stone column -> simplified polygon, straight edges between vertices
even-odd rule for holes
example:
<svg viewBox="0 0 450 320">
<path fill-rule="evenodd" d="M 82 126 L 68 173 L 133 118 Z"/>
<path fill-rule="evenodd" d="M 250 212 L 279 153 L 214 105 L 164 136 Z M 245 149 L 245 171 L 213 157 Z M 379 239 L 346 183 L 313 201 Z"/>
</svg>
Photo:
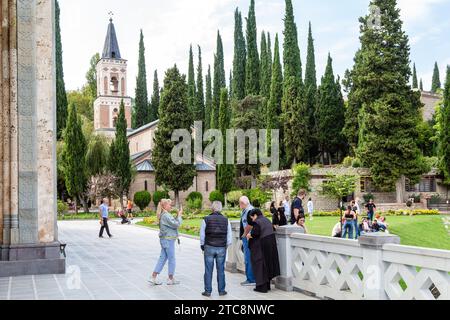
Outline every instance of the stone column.
<svg viewBox="0 0 450 320">
<path fill-rule="evenodd" d="M 285 291 L 293 291 L 293 287 L 292 280 L 293 276 L 292 271 L 292 254 L 291 239 L 291 235 L 295 233 L 300 233 L 299 228 L 290 225 L 278 228 L 276 233 L 277 243 L 279 254 L 281 276 L 276 278 L 276 288 Z"/>
<path fill-rule="evenodd" d="M 383 245 L 388 244 L 400 244 L 400 238 L 397 236 L 391 235 L 384 233 L 373 233 L 361 236 L 358 240 L 363 250 L 363 268 L 362 273 L 364 274 L 363 287 L 364 299 L 369 300 L 389 300 L 384 289 L 384 284 L 385 264 L 383 261 Z"/>
<path fill-rule="evenodd" d="M 0 261 L 0 276 L 65 273 L 65 260 L 60 257 L 56 220 L 56 102 L 55 61 L 54 0 L 1 0 L 1 6 L 1 89 L 1 143 L 2 167 L 0 178 L 0 221 L 3 225 Z"/>
</svg>

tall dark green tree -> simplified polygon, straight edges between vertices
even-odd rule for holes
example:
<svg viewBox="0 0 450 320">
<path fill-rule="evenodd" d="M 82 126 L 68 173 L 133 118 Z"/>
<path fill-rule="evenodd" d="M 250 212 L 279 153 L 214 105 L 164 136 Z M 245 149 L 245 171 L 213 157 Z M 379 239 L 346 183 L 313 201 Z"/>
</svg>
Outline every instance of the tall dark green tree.
<svg viewBox="0 0 450 320">
<path fill-rule="evenodd" d="M 439 148 L 440 168 L 444 175 L 446 184 L 450 185 L 450 124 L 450 66 L 447 67 L 446 80 L 444 90 L 444 100 L 439 113 Z"/>
<path fill-rule="evenodd" d="M 56 41 L 55 45 L 56 49 L 56 56 L 55 60 L 56 68 L 56 93 L 57 115 L 57 139 L 61 138 L 63 131 L 66 126 L 66 121 L 68 114 L 68 104 L 64 80 L 63 61 L 60 21 L 60 12 L 59 1 L 56 1 L 55 16 L 55 29 Z"/>
<path fill-rule="evenodd" d="M 218 32 L 217 37 L 217 47 L 214 62 L 214 70 L 213 89 L 212 104 L 211 121 L 210 128 L 217 129 L 219 124 L 218 118 L 220 106 L 220 93 L 222 88 L 226 88 L 226 78 L 224 66 L 224 58 L 222 38 L 221 37 L 220 32 Z"/>
<path fill-rule="evenodd" d="M 219 117 L 219 127 L 222 132 L 224 139 L 223 151 L 225 163 L 226 159 L 226 131 L 231 128 L 231 113 L 230 106 L 227 89 L 223 88 L 221 91 L 221 99 Z M 235 176 L 235 169 L 233 165 L 224 163 L 225 164 L 218 165 L 217 173 L 218 183 L 218 190 L 222 192 L 225 196 L 225 204 L 226 202 L 226 196 L 232 189 Z"/>
<path fill-rule="evenodd" d="M 282 129 L 282 126 L 280 124 L 280 116 L 282 113 L 282 106 L 281 108 L 283 93 L 283 78 L 282 67 L 280 57 L 280 51 L 279 46 L 278 33 L 275 38 L 274 59 L 272 69 L 270 97 L 267 109 L 266 122 L 266 126 L 268 131 L 268 135 L 267 140 L 270 146 L 271 140 L 271 134 L 270 130 Z M 282 139 L 282 134 L 280 131 L 280 139 Z"/>
<path fill-rule="evenodd" d="M 325 158 L 328 158 L 328 164 L 332 165 L 333 156 L 338 159 L 337 154 L 341 149 L 343 144 L 344 138 L 342 134 L 342 130 L 344 126 L 344 116 L 345 112 L 344 103 L 339 82 L 335 80 L 332 64 L 332 59 L 329 54 L 325 73 L 318 91 L 316 111 L 315 113 L 316 133 L 316 137 L 319 147 L 322 164 L 325 164 Z"/>
<path fill-rule="evenodd" d="M 160 123 L 155 135 L 155 146 L 153 152 L 153 163 L 155 167 L 156 177 L 156 183 L 161 186 L 164 186 L 175 192 L 176 205 L 179 206 L 179 192 L 187 190 L 192 186 L 194 177 L 197 175 L 194 164 L 175 164 L 171 156 L 176 143 L 172 141 L 172 134 L 175 129 L 186 129 L 191 135 L 192 131 L 193 116 L 187 106 L 188 94 L 188 88 L 186 82 L 185 77 L 181 75 L 177 67 L 175 66 L 166 72 L 166 76 L 164 82 L 164 88 L 161 101 L 161 109 L 165 111 L 160 116 Z"/>
<path fill-rule="evenodd" d="M 205 129 L 209 129 L 211 124 L 212 102 L 212 83 L 211 68 L 212 67 L 208 66 L 208 72 L 206 76 L 206 83 L 205 104 L 205 112 L 204 127 Z"/>
<path fill-rule="evenodd" d="M 440 73 L 439 68 L 437 62 L 435 62 L 433 73 L 432 82 L 431 92 L 434 93 L 435 93 L 440 89 L 441 89 Z"/>
<path fill-rule="evenodd" d="M 194 60 L 193 55 L 192 44 L 190 47 L 189 53 L 189 57 L 188 78 L 188 106 L 191 111 L 191 112 L 196 113 L 194 112 L 196 97 L 196 86 L 195 81 Z"/>
<path fill-rule="evenodd" d="M 152 122 L 158 119 L 159 117 L 160 96 L 160 90 L 158 76 L 157 70 L 154 71 L 153 88 L 153 93 L 151 98 L 150 109 L 150 122 Z"/>
<path fill-rule="evenodd" d="M 419 87 L 420 91 L 424 92 L 422 91 L 424 91 L 423 81 L 421 78 L 420 81 Z"/>
<path fill-rule="evenodd" d="M 305 73 L 305 81 L 304 85 L 305 89 L 305 107 L 308 113 L 308 128 L 310 128 L 309 144 L 308 149 L 308 159 L 310 163 L 313 163 L 314 159 L 318 153 L 318 145 L 317 141 L 315 127 L 316 129 L 315 117 L 316 107 L 317 85 L 316 63 L 315 58 L 315 52 L 314 41 L 312 33 L 311 21 L 309 24 L 308 37 L 307 59 Z"/>
<path fill-rule="evenodd" d="M 361 47 L 355 59 L 355 64 L 352 74 L 352 88 L 349 98 L 349 106 L 355 107 L 355 114 L 347 121 L 359 122 L 359 133 L 357 154 L 364 165 L 370 168 L 376 185 L 382 190 L 392 190 L 400 177 L 405 176 L 415 182 L 424 169 L 421 152 L 417 145 L 416 140 L 418 135 L 417 126 L 420 120 L 420 110 L 422 106 L 419 93 L 411 90 L 410 81 L 411 76 L 409 39 L 403 30 L 403 26 L 396 0 L 374 0 L 370 3 L 380 9 L 380 25 L 374 27 L 372 23 L 373 17 L 368 15 L 360 19 L 361 25 Z"/>
<path fill-rule="evenodd" d="M 119 115 L 116 124 L 116 135 L 114 143 L 115 160 L 116 162 L 112 172 L 116 177 L 116 189 L 120 196 L 122 211 L 124 208 L 124 204 L 123 197 L 127 197 L 133 177 L 132 166 L 130 155 L 129 142 L 127 136 L 127 122 L 125 114 L 125 108 L 123 100 L 121 101 Z"/>
<path fill-rule="evenodd" d="M 419 87 L 418 83 L 417 72 L 415 62 L 413 66 L 412 84 L 412 86 L 413 89 L 418 89 Z"/>
<path fill-rule="evenodd" d="M 194 120 L 195 121 L 203 121 L 205 117 L 205 108 L 203 78 L 203 77 L 202 55 L 200 46 L 198 46 L 198 56 L 197 77 L 197 81 L 195 105 L 193 114 Z"/>
<path fill-rule="evenodd" d="M 237 101 L 241 100 L 245 97 L 246 65 L 246 44 L 243 32 L 243 25 L 242 16 L 238 9 L 236 9 L 235 14 L 234 44 L 233 74 L 233 86 L 232 91 L 233 93 L 232 98 Z"/>
<path fill-rule="evenodd" d="M 302 81 L 302 68 L 300 55 L 300 51 L 298 41 L 298 33 L 293 10 L 292 1 L 290 0 L 286 0 L 286 9 L 284 21 L 284 44 L 283 48 L 284 76 L 285 81 L 290 81 L 289 78 L 294 76 L 300 84 Z"/>
<path fill-rule="evenodd" d="M 246 95 L 259 95 L 260 91 L 260 62 L 258 50 L 257 37 L 257 30 L 255 8 L 255 0 L 250 0 L 250 6 L 247 21 L 247 30 L 246 34 L 247 44 L 247 50 L 246 73 Z"/>
<path fill-rule="evenodd" d="M 71 104 L 69 107 L 69 113 L 67 121 L 67 126 L 64 131 L 64 142 L 62 159 L 64 164 L 63 167 L 66 187 L 69 194 L 75 203 L 76 204 L 86 190 L 87 182 L 86 162 L 87 144 L 82 128 L 82 123 L 77 113 L 77 109 L 75 104 Z M 77 204 L 75 206 L 76 213 L 78 213 Z"/>
<path fill-rule="evenodd" d="M 144 36 L 142 30 L 140 31 L 139 52 L 138 69 L 138 73 L 136 81 L 135 98 L 135 128 L 141 127 L 146 124 L 150 121 L 150 115 L 147 85 L 146 65 L 145 58 L 145 53 Z"/>
<path fill-rule="evenodd" d="M 260 95 L 269 100 L 270 94 L 270 89 L 272 73 L 271 70 L 272 66 L 271 55 L 269 44 L 264 31 L 263 30 L 261 37 L 261 86 Z"/>
</svg>

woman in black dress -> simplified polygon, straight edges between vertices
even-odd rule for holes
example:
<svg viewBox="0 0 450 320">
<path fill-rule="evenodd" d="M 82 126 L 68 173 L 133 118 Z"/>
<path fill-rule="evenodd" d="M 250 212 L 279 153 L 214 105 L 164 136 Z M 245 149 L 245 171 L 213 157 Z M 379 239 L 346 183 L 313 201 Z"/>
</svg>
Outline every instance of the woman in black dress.
<svg viewBox="0 0 450 320">
<path fill-rule="evenodd" d="M 249 242 L 249 246 L 251 253 L 251 262 L 256 281 L 256 287 L 254 290 L 261 293 L 266 293 L 271 289 L 270 284 L 274 278 L 280 275 L 280 267 L 276 239 L 272 224 L 262 213 L 260 209 L 254 209 L 249 214 L 249 223 L 253 228 L 251 232 L 248 236 Z"/>
<path fill-rule="evenodd" d="M 285 210 L 283 206 L 281 205 L 277 210 L 275 207 L 275 202 L 272 202 L 271 208 L 272 220 L 272 224 L 275 232 L 278 227 L 279 227 L 287 225 L 287 219 L 285 215 Z"/>
</svg>

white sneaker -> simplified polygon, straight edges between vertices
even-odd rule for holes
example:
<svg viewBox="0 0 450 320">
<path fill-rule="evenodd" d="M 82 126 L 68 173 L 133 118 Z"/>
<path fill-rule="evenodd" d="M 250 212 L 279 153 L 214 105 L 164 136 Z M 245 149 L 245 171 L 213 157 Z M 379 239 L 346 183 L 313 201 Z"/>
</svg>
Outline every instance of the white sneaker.
<svg viewBox="0 0 450 320">
<path fill-rule="evenodd" d="M 174 279 L 171 280 L 170 278 L 167 282 L 167 285 L 170 286 L 179 285 L 180 283 L 181 282 Z"/>
<path fill-rule="evenodd" d="M 152 278 L 149 280 L 148 281 L 151 285 L 156 286 L 162 285 L 162 282 L 158 280 L 156 279 L 158 278 Z"/>
</svg>

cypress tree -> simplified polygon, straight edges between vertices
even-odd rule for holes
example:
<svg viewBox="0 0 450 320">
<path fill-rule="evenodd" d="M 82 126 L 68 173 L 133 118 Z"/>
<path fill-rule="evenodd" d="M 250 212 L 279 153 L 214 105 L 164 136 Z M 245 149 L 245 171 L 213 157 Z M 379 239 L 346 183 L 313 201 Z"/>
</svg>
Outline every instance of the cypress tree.
<svg viewBox="0 0 450 320">
<path fill-rule="evenodd" d="M 160 90 L 158 76 L 157 70 L 154 71 L 153 88 L 153 93 L 151 98 L 150 109 L 150 122 L 152 122 L 156 121 L 159 117 L 160 96 Z"/>
<path fill-rule="evenodd" d="M 336 83 L 333 71 L 331 56 L 329 54 L 326 70 L 320 86 L 318 90 L 318 97 L 315 115 L 316 125 L 316 136 L 321 156 L 322 164 L 325 164 L 324 161 L 326 155 L 331 166 L 332 163 L 332 156 L 338 153 L 342 145 L 343 138 L 342 131 L 344 124 L 344 118 L 345 110 L 339 80 Z"/>
<path fill-rule="evenodd" d="M 202 55 L 200 46 L 198 46 L 198 52 L 199 58 L 198 56 L 197 77 L 197 81 L 196 96 L 194 112 L 193 117 L 194 115 L 194 121 L 204 121 L 205 115 L 205 106 L 204 95 L 203 78 Z"/>
<path fill-rule="evenodd" d="M 66 120 L 68 116 L 68 104 L 65 86 L 64 77 L 63 65 L 62 48 L 61 33 L 60 22 L 60 10 L 59 1 L 56 1 L 55 16 L 55 34 L 56 38 L 55 47 L 56 79 L 56 92 L 57 114 L 57 138 L 60 139 L 66 126 Z"/>
<path fill-rule="evenodd" d="M 63 133 L 64 139 L 63 155 L 62 158 L 64 163 L 63 167 L 66 187 L 69 194 L 73 199 L 76 205 L 79 199 L 86 189 L 87 183 L 86 157 L 87 149 L 87 143 L 82 128 L 82 123 L 77 113 L 76 104 L 72 103 L 69 107 L 69 112 L 67 122 L 67 126 Z M 78 212 L 77 205 L 74 206 L 77 214 Z"/>
<path fill-rule="evenodd" d="M 268 133 L 267 140 L 270 146 L 271 140 L 271 134 L 270 130 L 279 129 L 283 129 L 280 125 L 280 116 L 282 112 L 282 108 L 281 106 L 283 94 L 283 78 L 281 62 L 280 57 L 278 33 L 275 38 L 274 58 L 272 70 L 271 84 L 270 97 L 267 109 L 266 122 Z M 280 138 L 282 139 L 282 134 L 280 134 Z"/>
<path fill-rule="evenodd" d="M 257 41 L 257 30 L 255 8 L 255 1 L 251 0 L 250 5 L 247 21 L 247 30 L 246 34 L 247 40 L 247 50 L 246 73 L 246 95 L 259 95 L 260 91 L 260 64 Z"/>
<path fill-rule="evenodd" d="M 146 124 L 150 121 L 148 96 L 147 85 L 145 54 L 144 35 L 141 29 L 140 34 L 139 50 L 138 71 L 138 75 L 136 80 L 135 99 L 135 128 L 138 128 Z"/>
<path fill-rule="evenodd" d="M 446 185 L 450 184 L 450 143 L 449 145 L 450 138 L 450 66 L 447 66 L 446 80 L 444 90 L 444 99 L 439 114 L 439 148 L 440 168 L 444 175 Z"/>
<path fill-rule="evenodd" d="M 222 39 L 218 31 L 217 38 L 217 46 L 214 63 L 214 69 L 213 92 L 212 102 L 211 123 L 210 128 L 214 129 L 218 129 L 218 118 L 220 106 L 220 93 L 222 88 L 226 88 L 226 78 L 224 66 L 224 59 L 223 46 Z"/>
<path fill-rule="evenodd" d="M 261 75 L 260 73 L 261 78 L 260 83 L 261 84 L 260 93 L 261 96 L 268 98 L 270 94 L 270 88 L 271 74 L 269 78 L 268 72 L 269 68 L 268 57 L 268 52 L 266 35 L 264 31 L 262 31 L 261 38 Z"/>
<path fill-rule="evenodd" d="M 234 166 L 230 164 L 225 164 L 218 165 L 217 173 L 218 181 L 218 190 L 222 192 L 225 195 L 225 205 L 227 201 L 226 196 L 232 190 L 235 174 Z M 219 117 L 219 127 L 222 132 L 224 139 L 224 148 L 223 152 L 225 161 L 226 149 L 226 130 L 230 129 L 231 115 L 227 89 L 223 88 L 221 91 L 221 99 Z"/>
<path fill-rule="evenodd" d="M 412 87 L 413 89 L 417 89 L 419 88 L 418 83 L 417 72 L 415 63 L 414 62 L 413 69 L 412 83 Z"/>
<path fill-rule="evenodd" d="M 420 86 L 419 87 L 421 92 L 425 91 L 424 90 L 423 84 L 423 80 L 421 78 L 420 81 Z"/>
<path fill-rule="evenodd" d="M 291 0 L 286 0 L 286 10 L 284 22 L 284 32 L 283 30 L 284 38 L 283 54 L 284 70 L 284 78 L 287 82 L 289 78 L 293 76 L 301 83 L 302 81 L 302 70 L 300 54 L 300 48 L 299 50 L 297 27 L 295 21 L 293 9 L 292 2 Z"/>
<path fill-rule="evenodd" d="M 241 13 L 236 8 L 235 15 L 234 45 L 233 73 L 233 86 L 232 91 L 233 93 L 232 98 L 236 100 L 242 100 L 245 96 L 246 64 L 246 45 L 244 36 L 243 31 L 243 25 Z"/>
<path fill-rule="evenodd" d="M 196 92 L 195 75 L 193 58 L 193 54 L 192 45 L 190 47 L 189 53 L 189 57 L 188 78 L 188 106 L 191 111 L 191 112 L 195 113 L 194 109 L 195 109 Z"/>
<path fill-rule="evenodd" d="M 361 25 L 361 48 L 356 57 L 354 69 L 352 73 L 352 91 L 349 97 L 350 103 L 356 106 L 356 116 L 351 120 L 356 122 L 359 118 L 359 143 L 357 154 L 364 166 L 370 168 L 375 184 L 382 190 L 392 190 L 400 177 L 405 176 L 415 182 L 424 169 L 421 152 L 416 141 L 418 136 L 417 127 L 420 120 L 420 93 L 411 90 L 410 81 L 411 76 L 410 59 L 410 50 L 408 37 L 402 29 L 403 24 L 400 18 L 400 12 L 397 6 L 396 0 L 374 0 L 370 3 L 380 8 L 381 20 L 381 28 L 374 28 L 367 22 L 373 18 L 369 15 L 360 19 Z"/>
<path fill-rule="evenodd" d="M 432 85 L 431 92 L 433 93 L 437 93 L 438 90 L 441 89 L 441 85 L 439 68 L 437 62 L 435 62 L 434 70 L 433 72 Z"/>
<path fill-rule="evenodd" d="M 315 129 L 316 128 L 315 121 L 316 104 L 317 86 L 316 64 L 315 59 L 315 55 L 314 40 L 312 34 L 312 28 L 311 23 L 309 23 L 308 38 L 307 59 L 305 73 L 305 99 L 306 109 L 308 112 L 308 128 L 310 128 L 309 144 L 308 153 L 309 162 L 312 163 L 318 152 L 318 148 Z"/>
<path fill-rule="evenodd" d="M 205 111 L 204 128 L 209 130 L 211 122 L 212 102 L 212 83 L 211 72 L 211 68 L 212 67 L 208 66 L 208 72 L 206 76 L 206 85 L 205 106 Z"/>
<path fill-rule="evenodd" d="M 176 206 L 179 206 L 179 192 L 187 190 L 192 186 L 194 177 L 197 175 L 194 164 L 184 164 L 176 165 L 172 160 L 171 155 L 176 143 L 171 141 L 173 131 L 177 129 L 185 129 L 192 135 L 192 129 L 193 117 L 191 111 L 187 108 L 188 94 L 188 88 L 184 76 L 181 75 L 177 67 L 175 66 L 166 72 L 166 76 L 164 82 L 164 88 L 161 100 L 161 109 L 165 112 L 160 114 L 160 123 L 155 134 L 155 145 L 152 159 L 156 174 L 156 184 L 166 187 L 175 193 Z"/>
<path fill-rule="evenodd" d="M 114 150 L 115 154 L 114 159 L 116 161 L 112 171 L 116 178 L 116 189 L 120 197 L 121 208 L 124 209 L 123 197 L 128 195 L 129 190 L 132 180 L 132 165 L 130 155 L 129 143 L 127 137 L 127 122 L 125 114 L 125 108 L 123 100 L 121 100 L 119 115 L 116 124 L 116 136 L 113 145 L 114 145 L 113 150 L 110 150 L 110 155 Z"/>
</svg>

